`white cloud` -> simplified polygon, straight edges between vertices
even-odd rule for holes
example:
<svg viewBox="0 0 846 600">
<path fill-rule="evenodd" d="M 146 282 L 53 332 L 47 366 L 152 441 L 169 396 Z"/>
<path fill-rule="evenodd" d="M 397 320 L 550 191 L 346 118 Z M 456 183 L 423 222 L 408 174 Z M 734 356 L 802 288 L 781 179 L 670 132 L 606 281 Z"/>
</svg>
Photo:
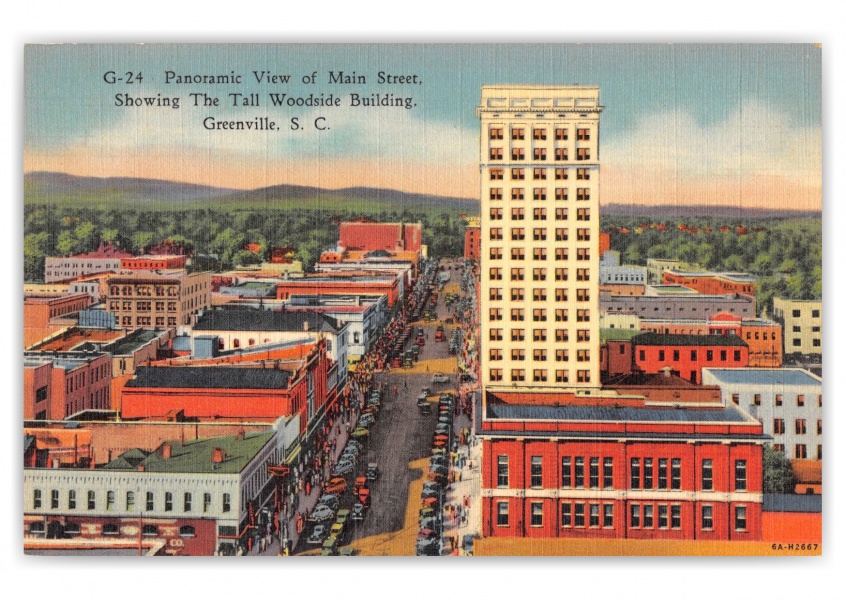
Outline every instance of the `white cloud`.
<svg viewBox="0 0 846 600">
<path fill-rule="evenodd" d="M 688 112 L 670 111 L 642 118 L 632 132 L 602 144 L 603 160 L 607 165 L 623 169 L 641 171 L 644 177 L 650 177 L 650 172 L 673 173 L 681 177 L 691 178 L 724 176 L 741 178 L 761 176 L 776 176 L 805 181 L 812 179 L 820 180 L 822 166 L 822 128 L 794 124 L 786 113 L 771 109 L 757 101 L 746 101 L 740 108 L 723 121 L 705 125 L 698 123 Z"/>
<path fill-rule="evenodd" d="M 293 109 L 268 107 L 262 94 L 264 106 L 249 108 L 196 108 L 182 97 L 180 108 L 146 107 L 121 108 L 104 105 L 103 110 L 123 112 L 117 123 L 92 130 L 79 142 L 71 144 L 72 148 L 93 151 L 102 156 L 115 156 L 151 150 L 166 155 L 182 155 L 189 153 L 254 157 L 258 160 L 290 160 L 324 158 L 374 159 L 383 157 L 419 164 L 465 163 L 475 161 L 478 153 L 478 132 L 444 122 L 424 121 L 420 116 L 423 107 L 408 109 L 399 107 L 359 108 L 350 107 L 346 96 L 342 96 L 342 107 Z M 281 131 L 209 131 L 203 127 L 203 119 L 212 115 L 219 121 L 237 120 L 252 121 L 256 117 L 266 116 L 277 124 Z M 315 118 L 325 117 L 321 125 L 330 128 L 319 132 L 314 127 Z M 290 130 L 290 117 L 297 117 L 302 130 Z M 157 92 L 135 92 L 135 96 L 156 96 Z"/>
</svg>

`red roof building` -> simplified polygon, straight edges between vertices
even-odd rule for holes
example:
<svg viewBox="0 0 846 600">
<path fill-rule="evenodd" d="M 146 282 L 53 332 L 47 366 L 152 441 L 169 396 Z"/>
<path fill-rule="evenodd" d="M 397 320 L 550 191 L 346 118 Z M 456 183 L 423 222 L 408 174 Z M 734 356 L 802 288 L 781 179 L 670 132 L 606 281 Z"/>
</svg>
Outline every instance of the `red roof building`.
<svg viewBox="0 0 846 600">
<path fill-rule="evenodd" d="M 123 258 L 121 261 L 121 268 L 127 270 L 148 270 L 179 269 L 184 268 L 187 260 L 187 256 L 177 255 L 144 255 L 142 256 Z"/>
<path fill-rule="evenodd" d="M 420 251 L 422 244 L 422 223 L 379 223 L 357 222 L 344 222 L 339 224 L 339 240 L 338 245 L 348 250 L 386 250 L 390 252 L 403 251 Z"/>
<path fill-rule="evenodd" d="M 756 280 L 754 276 L 743 273 L 688 272 L 682 271 L 668 270 L 663 272 L 662 276 L 664 285 L 681 285 L 709 295 L 721 295 L 737 293 L 755 297 Z"/>
<path fill-rule="evenodd" d="M 702 367 L 728 367 L 739 368 L 749 366 L 749 347 L 740 337 L 733 335 L 684 335 L 644 333 L 632 338 L 636 369 L 641 373 L 655 374 L 667 368 L 676 374 L 694 383 L 701 383 Z"/>
<path fill-rule="evenodd" d="M 399 277 L 381 272 L 377 274 L 368 274 L 360 272 L 338 272 L 336 273 L 324 273 L 281 281 L 276 284 L 277 288 L 276 298 L 282 300 L 288 299 L 293 295 L 339 294 L 346 295 L 355 294 L 378 295 L 383 294 L 387 296 L 388 307 L 392 308 L 400 296 Z"/>
<path fill-rule="evenodd" d="M 480 232 L 481 230 L 479 226 L 468 226 L 465 230 L 464 251 L 463 255 L 465 259 L 478 260 L 481 254 L 481 237 Z"/>
<path fill-rule="evenodd" d="M 762 446 L 769 438 L 762 433 L 762 425 L 735 406 L 695 406 L 655 405 L 638 396 L 589 398 L 563 393 L 488 392 L 476 404 L 476 433 L 482 441 L 482 535 L 486 537 L 659 539 L 668 540 L 723 540 L 756 541 L 762 538 Z"/>
</svg>

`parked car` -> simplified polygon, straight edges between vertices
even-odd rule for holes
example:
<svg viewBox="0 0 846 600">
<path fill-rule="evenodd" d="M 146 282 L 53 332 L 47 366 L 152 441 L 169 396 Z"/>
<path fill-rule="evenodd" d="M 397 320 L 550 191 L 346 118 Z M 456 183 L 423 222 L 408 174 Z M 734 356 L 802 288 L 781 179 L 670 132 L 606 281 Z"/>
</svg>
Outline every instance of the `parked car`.
<svg viewBox="0 0 846 600">
<path fill-rule="evenodd" d="M 324 493 L 318 500 L 317 506 L 322 505 L 329 506 L 333 511 L 337 511 L 339 508 L 339 498 L 337 495 L 329 493 Z"/>
<path fill-rule="evenodd" d="M 424 404 L 428 404 L 428 397 L 426 394 L 422 393 L 417 397 L 417 406 L 420 407 L 424 405 Z"/>
<path fill-rule="evenodd" d="M 367 472 L 366 476 L 368 481 L 374 481 L 380 476 L 380 471 L 377 463 L 373 462 L 367 464 Z"/>
<path fill-rule="evenodd" d="M 375 424 L 376 420 L 375 416 L 371 414 L 363 414 L 359 419 L 357 423 L 357 427 L 363 427 L 367 428 Z"/>
<path fill-rule="evenodd" d="M 313 545 L 317 545 L 322 544 L 327 534 L 327 530 L 325 526 L 321 524 L 315 526 L 311 534 L 307 539 L 307 543 Z"/>
<path fill-rule="evenodd" d="M 417 541 L 416 548 L 416 554 L 419 556 L 440 556 L 440 540 L 429 540 L 423 539 Z"/>
<path fill-rule="evenodd" d="M 449 383 L 450 380 L 449 377 L 444 374 L 440 373 L 435 373 L 432 379 L 432 383 L 435 384 Z"/>
<path fill-rule="evenodd" d="M 322 556 L 338 556 L 338 538 L 330 534 L 330 535 L 327 539 L 323 541 L 321 552 Z"/>
<path fill-rule="evenodd" d="M 334 493 L 343 494 L 347 488 L 347 484 L 346 480 L 342 477 L 334 477 L 324 486 L 323 491 L 327 493 Z"/>
<path fill-rule="evenodd" d="M 309 518 L 310 521 L 319 522 L 327 521 L 333 519 L 335 515 L 335 511 L 328 506 L 324 505 L 319 505 L 314 508 Z"/>
</svg>

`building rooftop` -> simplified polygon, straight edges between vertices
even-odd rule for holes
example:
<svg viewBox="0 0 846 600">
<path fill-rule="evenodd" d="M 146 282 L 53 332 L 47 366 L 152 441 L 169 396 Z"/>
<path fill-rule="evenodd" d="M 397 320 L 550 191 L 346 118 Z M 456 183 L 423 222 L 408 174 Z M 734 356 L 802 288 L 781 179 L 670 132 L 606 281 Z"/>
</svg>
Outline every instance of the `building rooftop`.
<svg viewBox="0 0 846 600">
<path fill-rule="evenodd" d="M 636 336 L 642 334 L 641 330 L 635 329 L 601 328 L 600 331 L 600 341 L 629 341 Z"/>
<path fill-rule="evenodd" d="M 500 404 L 487 403 L 487 419 L 528 420 L 584 421 L 686 423 L 728 423 L 749 424 L 753 421 L 731 405 L 714 409 L 664 408 L 647 408 L 607 405 L 569 405 L 559 406 Z"/>
<path fill-rule="evenodd" d="M 236 308 L 207 311 L 200 317 L 193 329 L 197 331 L 278 331 L 282 332 L 305 331 L 316 331 L 336 333 L 341 327 L 336 319 L 315 312 L 307 311 L 286 312 L 257 309 L 251 309 L 240 307 Z"/>
<path fill-rule="evenodd" d="M 66 369 L 73 369 L 105 355 L 105 352 L 79 352 L 67 351 L 63 352 L 55 351 L 24 351 L 24 367 L 38 366 L 47 362 L 52 362 L 55 367 Z"/>
<path fill-rule="evenodd" d="M 649 332 L 636 335 L 632 340 L 635 345 L 642 346 L 735 346 L 746 347 L 749 345 L 739 337 L 735 335 L 698 335 L 676 334 L 663 334 Z"/>
<path fill-rule="evenodd" d="M 164 332 L 160 331 L 142 329 L 138 329 L 109 344 L 102 346 L 102 350 L 116 356 L 121 356 L 128 355 L 164 334 Z"/>
<path fill-rule="evenodd" d="M 126 382 L 126 387 L 151 388 L 216 389 L 236 388 L 241 389 L 286 389 L 293 372 L 272 368 L 210 367 L 137 367 L 134 378 Z"/>
<path fill-rule="evenodd" d="M 713 376 L 719 383 L 732 384 L 752 384 L 768 386 L 803 386 L 820 387 L 822 383 L 821 379 L 807 370 L 795 368 L 777 368 L 773 369 L 759 368 L 747 368 L 725 369 L 707 367 L 702 370 Z"/>
<path fill-rule="evenodd" d="M 107 343 L 115 341 L 125 334 L 122 330 L 94 329 L 72 329 L 64 332 L 48 340 L 31 347 L 31 350 L 58 352 L 73 350 L 78 347 L 88 343 Z"/>
<path fill-rule="evenodd" d="M 763 505 L 762 510 L 765 512 L 791 512 L 822 513 L 822 495 L 775 494 L 763 494 Z"/>
<path fill-rule="evenodd" d="M 274 431 L 254 433 L 245 433 L 241 439 L 236 435 L 198 439 L 181 443 L 177 441 L 165 442 L 171 446 L 171 458 L 163 458 L 161 446 L 157 451 L 152 452 L 135 448 L 126 451 L 110 462 L 97 469 L 108 470 L 142 470 L 151 472 L 180 473 L 206 473 L 235 474 L 240 473 L 255 456 L 273 437 Z M 223 450 L 223 459 L 220 463 L 212 461 L 215 447 Z"/>
</svg>

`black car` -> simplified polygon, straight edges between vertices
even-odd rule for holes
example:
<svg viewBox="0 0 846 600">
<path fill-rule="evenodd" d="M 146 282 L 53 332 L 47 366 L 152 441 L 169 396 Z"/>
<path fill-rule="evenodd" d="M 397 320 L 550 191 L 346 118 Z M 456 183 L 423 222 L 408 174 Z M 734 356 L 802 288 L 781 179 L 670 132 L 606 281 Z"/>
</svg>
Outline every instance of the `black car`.
<svg viewBox="0 0 846 600">
<path fill-rule="evenodd" d="M 357 522 L 359 521 L 363 521 L 366 515 L 366 510 L 365 506 L 361 503 L 354 504 L 350 514 L 350 519 Z"/>
</svg>

